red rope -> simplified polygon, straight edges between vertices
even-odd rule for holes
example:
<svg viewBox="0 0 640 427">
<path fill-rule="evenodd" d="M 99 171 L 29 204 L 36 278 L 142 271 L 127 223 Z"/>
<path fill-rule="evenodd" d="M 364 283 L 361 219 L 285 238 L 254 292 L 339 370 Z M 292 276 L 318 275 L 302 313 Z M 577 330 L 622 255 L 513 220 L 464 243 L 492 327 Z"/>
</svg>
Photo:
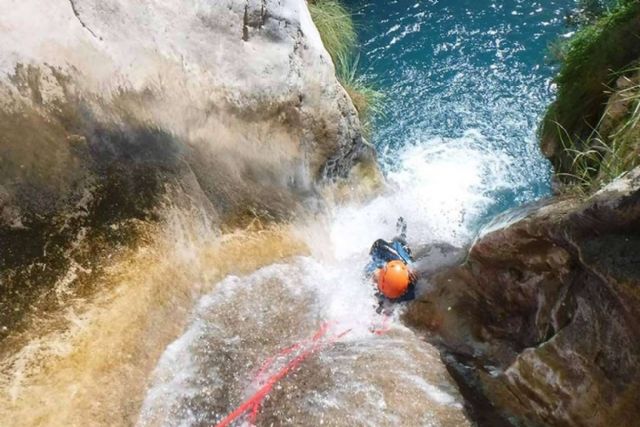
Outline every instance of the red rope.
<svg viewBox="0 0 640 427">
<path fill-rule="evenodd" d="M 251 424 L 255 424 L 262 403 L 277 383 L 291 372 L 299 367 L 302 362 L 315 353 L 334 344 L 340 339 L 349 333 L 352 329 L 348 329 L 323 341 L 331 325 L 329 322 L 324 322 L 321 326 L 315 333 L 312 338 L 301 341 L 280 351 L 278 354 L 267 359 L 260 368 L 254 380 L 254 384 L 259 385 L 264 375 L 273 365 L 277 359 L 287 356 L 296 351 L 303 349 L 299 354 L 288 362 L 278 371 L 267 379 L 252 396 L 245 401 L 220 422 L 215 427 L 224 427 L 228 426 L 249 411 L 248 419 Z M 381 329 L 373 329 L 372 332 L 377 335 L 381 335 L 389 330 L 387 323 L 390 317 L 386 316 L 383 320 L 383 324 Z"/>
<path fill-rule="evenodd" d="M 273 364 L 277 359 L 286 356 L 301 347 L 304 343 L 297 343 L 282 350 L 278 354 L 267 359 L 263 364 L 259 370 L 253 382 L 255 384 L 259 384 L 264 374 Z"/>
</svg>

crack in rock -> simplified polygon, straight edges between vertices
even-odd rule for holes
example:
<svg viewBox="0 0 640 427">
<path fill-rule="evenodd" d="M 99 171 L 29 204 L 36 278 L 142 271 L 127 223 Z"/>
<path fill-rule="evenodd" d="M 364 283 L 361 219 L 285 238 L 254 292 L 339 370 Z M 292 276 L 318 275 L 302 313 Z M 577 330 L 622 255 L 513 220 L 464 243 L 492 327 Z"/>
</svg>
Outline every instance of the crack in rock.
<svg viewBox="0 0 640 427">
<path fill-rule="evenodd" d="M 102 41 L 102 37 L 100 37 L 90 28 L 85 24 L 81 18 L 73 0 L 69 0 L 72 10 L 74 14 L 82 26 L 94 37 Z"/>
</svg>

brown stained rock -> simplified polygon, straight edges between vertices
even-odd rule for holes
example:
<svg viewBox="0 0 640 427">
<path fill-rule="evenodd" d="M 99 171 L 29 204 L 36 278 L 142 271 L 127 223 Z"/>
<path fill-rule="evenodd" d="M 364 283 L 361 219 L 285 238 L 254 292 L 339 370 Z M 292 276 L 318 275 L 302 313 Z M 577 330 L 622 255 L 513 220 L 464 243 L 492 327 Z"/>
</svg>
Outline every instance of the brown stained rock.
<svg viewBox="0 0 640 427">
<path fill-rule="evenodd" d="M 323 179 L 348 176 L 353 166 L 361 162 L 371 164 L 374 154 L 362 137 L 357 112 L 336 77 L 333 64 L 312 21 L 304 0 L 240 0 L 201 2 L 132 2 L 85 0 L 50 2 L 23 0 L 18 8 L 11 2 L 0 2 L 0 203 L 0 344 L 35 307 L 35 301 L 52 299 L 57 308 L 58 283 L 72 295 L 82 284 L 98 283 L 86 274 L 100 274 L 99 261 L 132 244 L 139 224 L 161 222 L 172 208 L 202 219 L 208 228 L 243 226 L 254 220 L 289 220 L 316 192 Z"/>
<path fill-rule="evenodd" d="M 640 167 L 582 203 L 565 200 L 534 208 L 520 219 L 485 235 L 472 247 L 464 264 L 431 277 L 429 289 L 409 308 L 406 318 L 414 327 L 428 331 L 431 340 L 440 346 L 444 360 L 470 403 L 470 409 L 480 425 L 555 426 L 598 426 L 635 425 L 640 408 L 640 252 Z"/>
</svg>

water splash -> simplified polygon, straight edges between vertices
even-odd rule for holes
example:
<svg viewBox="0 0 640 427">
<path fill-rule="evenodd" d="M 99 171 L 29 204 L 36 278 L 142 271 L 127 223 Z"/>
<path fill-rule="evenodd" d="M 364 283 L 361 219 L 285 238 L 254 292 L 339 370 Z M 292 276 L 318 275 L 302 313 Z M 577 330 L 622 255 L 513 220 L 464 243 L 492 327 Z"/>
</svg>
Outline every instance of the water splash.
<svg viewBox="0 0 640 427">
<path fill-rule="evenodd" d="M 353 332 L 334 347 L 312 359 L 268 398 L 259 424 L 322 425 L 467 425 L 459 396 L 439 360 L 437 352 L 393 318 L 390 332 L 382 337 L 370 334 L 370 326 L 378 321 L 372 289 L 360 273 L 373 239 L 392 236 L 398 215 L 408 219 L 411 244 L 442 240 L 455 244 L 466 244 L 486 215 L 548 192 L 548 170 L 536 150 L 534 132 L 540 111 L 552 94 L 549 83 L 551 72 L 538 66 L 545 44 L 559 27 L 562 6 L 569 1 L 529 2 L 515 0 L 487 7 L 473 2 L 404 1 L 381 3 L 364 2 L 371 12 L 388 6 L 385 16 L 361 28 L 376 34 L 365 40 L 364 64 L 375 64 L 370 73 L 380 78 L 389 96 L 389 113 L 376 138 L 391 189 L 368 203 L 341 205 L 313 224 L 297 224 L 295 232 L 223 236 L 203 235 L 208 242 L 184 239 L 180 227 L 166 231 L 167 243 L 124 261 L 124 271 L 114 271 L 114 287 L 92 306 L 67 314 L 75 327 L 67 335 L 43 333 L 1 367 L 0 383 L 13 394 L 0 396 L 0 419 L 20 419 L 23 424 L 82 424 L 91 413 L 95 422 L 132 424 L 144 399 L 140 425 L 212 425 L 250 393 L 251 375 L 264 359 L 286 345 L 309 336 L 322 321 L 331 320 Z M 178 103 L 175 110 L 162 111 L 172 128 L 187 129 Z M 289 243 L 297 236 L 303 236 L 313 256 L 282 259 L 305 250 Z M 234 151 L 228 158 L 246 157 L 248 166 L 261 159 L 256 153 Z M 211 290 L 191 312 L 196 289 Z M 180 337 L 166 349 L 167 340 L 181 332 L 185 317 L 191 317 Z M 164 349 L 148 388 L 149 372 Z M 282 261 L 250 274 L 257 267 L 278 259 Z M 485 23 L 497 16 L 501 22 Z"/>
<path fill-rule="evenodd" d="M 374 312 L 375 302 L 371 289 L 363 281 L 352 260 L 339 260 L 333 265 L 322 264 L 310 257 L 298 257 L 285 264 L 272 265 L 243 278 L 229 277 L 217 285 L 215 291 L 201 300 L 192 323 L 185 334 L 167 349 L 157 368 L 154 383 L 144 403 L 139 425 L 212 425 L 249 397 L 252 391 L 251 381 L 264 360 L 281 348 L 309 337 L 318 325 L 327 320 L 333 322 L 335 331 L 351 330 L 335 346 L 306 361 L 298 372 L 281 382 L 265 403 L 259 424 L 319 425 L 324 422 L 329 425 L 417 425 L 417 420 L 431 417 L 438 421 L 435 425 L 465 425 L 460 398 L 447 376 L 435 350 L 427 346 L 408 329 L 394 321 L 389 332 L 381 337 L 372 333 L 370 328 L 382 319 Z M 416 403 L 423 402 L 417 410 Z"/>
<path fill-rule="evenodd" d="M 513 184 L 513 177 L 509 175 L 510 157 L 483 148 L 484 137 L 476 131 L 468 131 L 462 138 L 448 139 L 439 138 L 413 144 L 399 153 L 387 154 L 389 190 L 364 206 L 357 205 L 347 206 L 336 210 L 331 228 L 331 239 L 337 257 L 342 258 L 363 252 L 378 237 L 390 238 L 394 236 L 397 217 L 403 216 L 409 224 L 409 242 L 423 244 L 441 240 L 458 246 L 470 241 L 479 220 L 494 201 L 491 193 L 501 188 L 510 188 Z"/>
<path fill-rule="evenodd" d="M 153 385 L 146 396 L 139 425 L 213 425 L 252 394 L 251 381 L 262 362 L 282 348 L 306 338 L 323 322 L 332 322 L 336 331 L 350 331 L 337 345 L 304 362 L 300 371 L 283 381 L 266 402 L 260 419 L 262 423 L 352 425 L 463 425 L 467 422 L 463 412 L 461 399 L 439 360 L 436 351 L 398 321 L 399 306 L 391 320 L 389 333 L 379 336 L 371 332 L 381 322 L 373 287 L 363 272 L 370 244 L 377 238 L 394 236 L 397 216 L 403 215 L 409 223 L 411 242 L 443 241 L 464 244 L 473 234 L 473 222 L 492 200 L 487 193 L 500 185 L 509 186 L 508 160 L 482 150 L 482 134 L 469 132 L 459 139 L 433 139 L 410 147 L 398 156 L 398 165 L 388 173 L 389 190 L 368 203 L 336 206 L 327 218 L 296 225 L 297 233 L 306 243 L 312 255 L 269 266 L 244 277 L 232 276 L 215 285 L 213 292 L 201 299 L 185 334 L 167 349 L 155 372 Z"/>
</svg>

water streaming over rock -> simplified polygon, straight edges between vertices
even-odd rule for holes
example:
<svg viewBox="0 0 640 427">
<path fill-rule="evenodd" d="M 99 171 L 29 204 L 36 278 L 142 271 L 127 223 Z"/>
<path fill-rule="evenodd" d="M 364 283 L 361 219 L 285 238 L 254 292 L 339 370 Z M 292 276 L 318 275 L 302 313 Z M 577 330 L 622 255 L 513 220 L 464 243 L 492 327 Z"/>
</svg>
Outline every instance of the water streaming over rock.
<svg viewBox="0 0 640 427">
<path fill-rule="evenodd" d="M 380 336 L 371 333 L 371 325 L 381 322 L 371 288 L 361 273 L 370 243 L 378 237 L 392 237 L 397 216 L 404 216 L 409 224 L 409 242 L 415 246 L 438 241 L 464 246 L 491 214 L 547 194 L 549 171 L 536 148 L 535 129 L 540 114 L 552 95 L 550 68 L 543 65 L 546 45 L 562 31 L 562 16 L 570 1 L 440 2 L 435 0 L 424 2 L 395 1 L 382 3 L 351 1 L 364 33 L 361 64 L 387 94 L 387 115 L 378 119 L 378 131 L 374 138 L 389 180 L 389 190 L 369 203 L 334 206 L 326 217 L 312 226 L 302 224 L 298 227 L 312 254 L 264 268 L 246 277 L 228 277 L 200 301 L 185 334 L 169 347 L 158 365 L 139 420 L 140 425 L 208 425 L 217 422 L 255 391 L 250 382 L 262 362 L 281 348 L 308 337 L 323 321 L 335 321 L 335 329 L 352 331 L 331 348 L 310 359 L 269 396 L 257 421 L 261 425 L 467 425 L 460 397 L 441 364 L 435 350 L 399 322 L 397 308 L 388 334 Z"/>
<path fill-rule="evenodd" d="M 387 206 L 407 206 L 411 200 L 424 198 L 425 194 L 410 191 L 397 194 L 384 194 L 365 205 L 339 206 L 323 221 L 299 225 L 298 232 L 311 251 L 311 256 L 295 258 L 286 263 L 270 265 L 246 277 L 232 276 L 217 284 L 212 292 L 201 299 L 185 334 L 168 348 L 156 370 L 154 384 L 148 392 L 139 421 L 139 425 L 209 425 L 218 421 L 255 392 L 251 382 L 262 363 L 281 349 L 311 336 L 323 322 L 330 322 L 335 333 L 350 331 L 335 344 L 304 363 L 296 373 L 282 381 L 263 407 L 260 423 L 279 425 L 467 425 L 460 397 L 439 359 L 438 352 L 397 320 L 402 308 L 397 309 L 390 321 L 388 332 L 380 335 L 371 333 L 385 322 L 385 317 L 376 313 L 377 302 L 362 269 L 368 258 L 368 246 L 376 236 L 393 236 L 398 211 Z M 444 202 L 435 209 L 406 210 L 408 220 L 416 219 L 411 242 L 444 241 L 461 244 L 469 238 L 461 213 L 464 209 L 471 218 L 486 205 L 486 198 L 475 196 L 483 169 L 470 158 L 468 176 L 460 180 L 451 180 L 430 194 Z M 427 191 L 449 164 L 448 160 L 428 152 L 410 154 L 416 162 L 407 161 L 405 169 L 389 175 L 390 185 L 399 187 L 407 179 L 418 180 L 425 185 L 415 187 Z M 423 173 L 426 165 L 431 165 L 434 173 Z"/>
<path fill-rule="evenodd" d="M 332 322 L 332 332 L 350 331 L 342 339 L 306 360 L 296 372 L 281 381 L 264 403 L 258 419 L 258 425 L 366 425 L 451 426 L 468 425 L 460 396 L 433 348 L 400 322 L 397 308 L 384 335 L 370 333 L 385 320 L 376 313 L 372 288 L 361 275 L 370 243 L 378 237 L 393 237 L 397 217 L 403 215 L 409 223 L 409 243 L 415 247 L 437 241 L 463 247 L 489 215 L 548 192 L 548 169 L 536 151 L 534 134 L 538 116 L 550 97 L 550 70 L 542 65 L 544 48 L 561 30 L 563 9 L 572 1 L 498 1 L 485 4 L 476 1 L 375 2 L 349 1 L 361 25 L 363 48 L 361 64 L 387 95 L 387 115 L 378 119 L 375 140 L 388 180 L 388 190 L 371 201 L 334 204 L 312 218 L 300 218 L 293 226 L 220 235 L 196 214 L 192 217 L 176 213 L 161 232 L 153 230 L 148 233 L 163 236 L 142 249 L 128 253 L 97 287 L 103 290 L 91 304 L 79 297 L 68 303 L 62 315 L 65 329 L 54 315 L 43 330 L 14 345 L 22 350 L 2 360 L 0 415 L 20 420 L 19 425 L 83 425 L 89 413 L 92 424 L 184 425 L 213 425 L 256 390 L 251 382 L 263 361 L 283 348 L 312 335 L 324 321 Z M 235 150 L 222 159 L 233 169 Z M 245 175 L 255 180 L 256 172 L 248 166 Z M 180 337 L 165 349 L 163 344 L 176 335 Z"/>
</svg>

